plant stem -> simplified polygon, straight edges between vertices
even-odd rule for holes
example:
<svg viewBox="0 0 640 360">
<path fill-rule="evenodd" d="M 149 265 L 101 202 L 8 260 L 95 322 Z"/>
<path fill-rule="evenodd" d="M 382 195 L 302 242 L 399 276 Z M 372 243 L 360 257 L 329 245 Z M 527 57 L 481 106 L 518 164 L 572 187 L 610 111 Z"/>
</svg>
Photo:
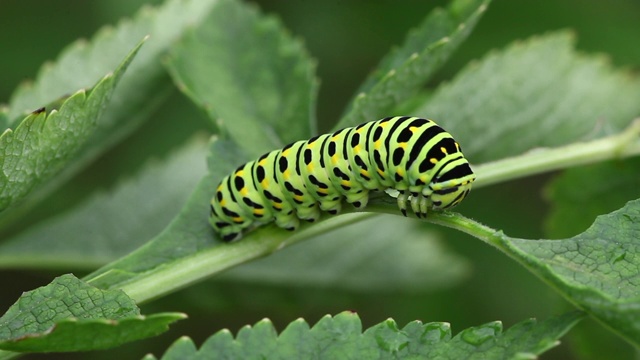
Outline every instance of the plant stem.
<svg viewBox="0 0 640 360">
<path fill-rule="evenodd" d="M 477 175 L 477 179 L 474 183 L 474 187 L 480 187 L 535 174 L 613 159 L 640 155 L 640 142 L 638 138 L 640 131 L 640 119 L 637 119 L 626 129 L 621 133 L 593 141 L 577 143 L 561 147 L 554 148 L 534 149 L 524 154 L 517 156 L 476 166 L 473 168 Z"/>
<path fill-rule="evenodd" d="M 127 282 L 116 284 L 124 292 L 139 304 L 185 287 L 191 284 L 235 266 L 267 255 L 284 247 L 291 245 L 327 232 L 336 230 L 375 215 L 371 213 L 360 213 L 344 216 L 334 217 L 324 216 L 319 223 L 312 224 L 302 223 L 299 230 L 294 233 L 285 232 L 270 226 L 257 229 L 243 240 L 212 247 L 189 256 L 170 262 L 139 275 Z"/>
</svg>

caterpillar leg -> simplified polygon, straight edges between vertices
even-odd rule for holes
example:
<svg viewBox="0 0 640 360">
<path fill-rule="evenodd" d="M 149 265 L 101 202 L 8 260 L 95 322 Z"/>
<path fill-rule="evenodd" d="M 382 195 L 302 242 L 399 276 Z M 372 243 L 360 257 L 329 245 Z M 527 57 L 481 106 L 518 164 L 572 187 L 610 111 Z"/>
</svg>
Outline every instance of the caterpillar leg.
<svg viewBox="0 0 640 360">
<path fill-rule="evenodd" d="M 232 232 L 225 234 L 222 232 L 220 233 L 223 241 L 226 242 L 231 242 L 237 240 L 239 240 L 242 236 L 241 237 L 241 232 Z"/>
<path fill-rule="evenodd" d="M 338 200 L 332 201 L 324 201 L 320 203 L 320 209 L 323 211 L 327 212 L 332 215 L 334 215 L 338 214 L 341 210 L 342 203 L 340 197 L 338 197 Z"/>
<path fill-rule="evenodd" d="M 409 197 L 409 193 L 405 191 L 401 190 L 400 189 L 397 199 L 397 203 L 400 210 L 405 217 L 407 216 L 407 210 L 406 212 L 408 199 Z"/>
<path fill-rule="evenodd" d="M 320 215 L 320 210 L 317 203 L 313 202 L 315 203 L 301 205 L 301 207 L 297 209 L 297 214 L 298 218 L 311 222 L 314 222 L 319 219 Z"/>
<path fill-rule="evenodd" d="M 420 204 L 419 209 L 420 207 L 420 212 L 422 215 L 422 217 L 426 217 L 430 203 L 430 198 L 422 194 L 418 197 L 420 197 Z"/>
<path fill-rule="evenodd" d="M 369 191 L 365 189 L 361 189 L 360 192 L 346 194 L 346 201 L 350 203 L 355 207 L 358 209 L 362 209 L 365 208 L 368 203 L 368 195 Z"/>
<path fill-rule="evenodd" d="M 241 232 L 243 228 L 237 225 L 231 223 L 227 223 L 215 218 L 210 218 L 210 222 L 216 232 L 217 231 L 219 234 L 221 239 L 225 242 L 230 242 L 241 238 Z"/>
<path fill-rule="evenodd" d="M 429 205 L 429 197 L 425 196 L 422 193 L 417 195 L 412 195 L 411 202 L 411 208 L 418 218 L 423 218 L 427 216 Z"/>
<path fill-rule="evenodd" d="M 285 214 L 281 213 L 277 213 L 275 216 L 275 222 L 277 226 L 285 229 L 291 231 L 296 230 L 299 226 L 299 220 L 296 216 L 293 211 L 292 211 Z"/>
<path fill-rule="evenodd" d="M 420 194 L 420 196 L 413 194 L 412 194 L 410 202 L 412 211 L 413 211 L 419 219 L 422 215 L 420 207 L 420 201 L 422 197 Z"/>
</svg>

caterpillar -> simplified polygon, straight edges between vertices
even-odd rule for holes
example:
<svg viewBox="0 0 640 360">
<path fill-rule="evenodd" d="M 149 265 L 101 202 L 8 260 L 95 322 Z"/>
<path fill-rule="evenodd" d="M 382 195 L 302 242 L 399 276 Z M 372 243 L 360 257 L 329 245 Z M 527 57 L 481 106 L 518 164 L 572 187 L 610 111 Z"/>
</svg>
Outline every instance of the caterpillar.
<svg viewBox="0 0 640 360">
<path fill-rule="evenodd" d="M 429 209 L 444 210 L 459 204 L 468 194 L 475 176 L 459 145 L 451 135 L 431 120 L 417 117 L 397 116 L 364 123 L 356 127 L 345 128 L 332 134 L 325 134 L 292 143 L 281 149 L 272 151 L 240 166 L 231 174 L 221 180 L 211 201 L 210 223 L 224 241 L 231 241 L 240 237 L 243 230 L 253 226 L 275 221 L 276 225 L 287 230 L 296 230 L 300 219 L 312 222 L 318 219 L 322 210 L 334 215 L 340 212 L 343 199 L 360 210 L 367 205 L 369 191 L 394 189 L 399 192 L 397 199 L 399 210 L 406 216 L 408 203 L 417 217 L 424 217 Z"/>
</svg>

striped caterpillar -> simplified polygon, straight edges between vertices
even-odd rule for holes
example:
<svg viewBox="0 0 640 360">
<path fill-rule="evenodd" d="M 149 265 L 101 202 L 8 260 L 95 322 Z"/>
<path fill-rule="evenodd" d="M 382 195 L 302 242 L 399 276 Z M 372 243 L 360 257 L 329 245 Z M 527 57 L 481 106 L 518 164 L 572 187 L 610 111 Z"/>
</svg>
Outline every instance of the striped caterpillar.
<svg viewBox="0 0 640 360">
<path fill-rule="evenodd" d="M 226 242 L 240 237 L 243 230 L 249 227 L 274 221 L 281 228 L 294 231 L 299 225 L 299 220 L 316 221 L 322 210 L 334 215 L 340 212 L 343 199 L 360 210 L 367 205 L 369 191 L 394 189 L 399 192 L 397 203 L 402 214 L 406 216 L 408 202 L 417 217 L 424 217 L 429 209 L 444 210 L 459 204 L 469 192 L 475 176 L 459 145 L 452 136 L 431 120 L 415 117 L 397 116 L 374 121 L 296 142 L 265 154 L 256 160 L 245 163 L 221 181 L 211 202 L 210 223 Z"/>
</svg>

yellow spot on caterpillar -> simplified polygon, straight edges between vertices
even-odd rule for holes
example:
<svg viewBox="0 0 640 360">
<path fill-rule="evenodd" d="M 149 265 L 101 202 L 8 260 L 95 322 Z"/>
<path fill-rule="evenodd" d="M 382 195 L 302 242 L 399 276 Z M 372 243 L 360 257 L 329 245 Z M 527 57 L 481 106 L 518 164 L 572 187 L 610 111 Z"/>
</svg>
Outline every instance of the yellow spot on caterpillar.
<svg viewBox="0 0 640 360">
<path fill-rule="evenodd" d="M 264 215 L 264 209 L 254 209 L 253 212 L 254 215 Z"/>
<path fill-rule="evenodd" d="M 401 143 L 398 144 L 400 148 L 405 149 L 406 151 L 407 143 L 405 142 Z"/>
<path fill-rule="evenodd" d="M 457 151 L 460 151 L 460 147 L 458 143 L 456 141 L 455 144 Z"/>
<path fill-rule="evenodd" d="M 232 220 L 235 222 L 240 222 L 244 221 L 242 217 L 232 217 Z"/>
<path fill-rule="evenodd" d="M 437 164 L 438 160 L 437 158 L 430 158 L 430 159 L 429 161 L 433 164 Z"/>
<path fill-rule="evenodd" d="M 370 177 L 370 174 L 368 170 L 361 170 L 360 173 L 362 175 L 367 176 L 365 177 Z"/>
<path fill-rule="evenodd" d="M 378 174 L 382 176 L 384 178 L 385 173 L 384 172 L 383 170 L 379 169 L 377 169 Z"/>
<path fill-rule="evenodd" d="M 348 186 L 350 187 L 351 185 L 351 181 L 347 180 L 342 180 L 341 183 L 341 185 Z"/>
<path fill-rule="evenodd" d="M 265 158 L 261 160 L 257 163 L 260 165 L 265 166 L 267 163 L 267 158 Z"/>
<path fill-rule="evenodd" d="M 236 176 L 238 177 L 242 177 L 244 175 L 244 171 L 242 170 L 240 170 L 236 172 L 235 175 Z"/>
<path fill-rule="evenodd" d="M 290 170 L 288 169 L 283 172 L 283 177 L 285 180 L 289 180 L 290 178 Z"/>
<path fill-rule="evenodd" d="M 397 169 L 397 174 L 403 177 L 404 177 L 404 170 L 402 169 Z"/>
<path fill-rule="evenodd" d="M 358 144 L 354 147 L 353 148 L 354 152 L 357 153 L 361 152 L 361 148 L 360 144 Z"/>
<path fill-rule="evenodd" d="M 335 155 L 331 157 L 331 161 L 334 165 L 338 163 L 339 159 L 339 157 L 336 153 Z"/>
<path fill-rule="evenodd" d="M 261 187 L 267 188 L 269 187 L 269 183 L 267 179 L 265 178 L 260 184 L 263 186 Z"/>
<path fill-rule="evenodd" d="M 319 193 L 326 194 L 328 194 L 328 189 L 319 188 L 318 187 L 316 191 Z"/>
<path fill-rule="evenodd" d="M 303 200 L 303 196 L 299 195 L 295 195 L 292 197 L 296 200 L 301 201 Z"/>
<path fill-rule="evenodd" d="M 239 191 L 242 196 L 247 197 L 247 196 L 249 192 L 248 188 L 246 187 L 244 187 Z"/>
<path fill-rule="evenodd" d="M 307 168 L 308 172 L 313 172 L 314 170 L 314 165 L 315 164 L 311 163 L 307 165 Z"/>
<path fill-rule="evenodd" d="M 282 209 L 282 205 L 283 204 L 279 203 L 272 202 L 272 206 L 277 209 L 280 210 Z"/>
<path fill-rule="evenodd" d="M 445 153 L 443 154 L 448 155 L 447 150 L 445 147 L 441 147 L 440 149 L 442 153 Z"/>
<path fill-rule="evenodd" d="M 383 141 L 379 140 L 375 142 L 374 143 L 374 147 L 377 151 L 378 150 L 381 148 L 382 142 Z"/>
</svg>

